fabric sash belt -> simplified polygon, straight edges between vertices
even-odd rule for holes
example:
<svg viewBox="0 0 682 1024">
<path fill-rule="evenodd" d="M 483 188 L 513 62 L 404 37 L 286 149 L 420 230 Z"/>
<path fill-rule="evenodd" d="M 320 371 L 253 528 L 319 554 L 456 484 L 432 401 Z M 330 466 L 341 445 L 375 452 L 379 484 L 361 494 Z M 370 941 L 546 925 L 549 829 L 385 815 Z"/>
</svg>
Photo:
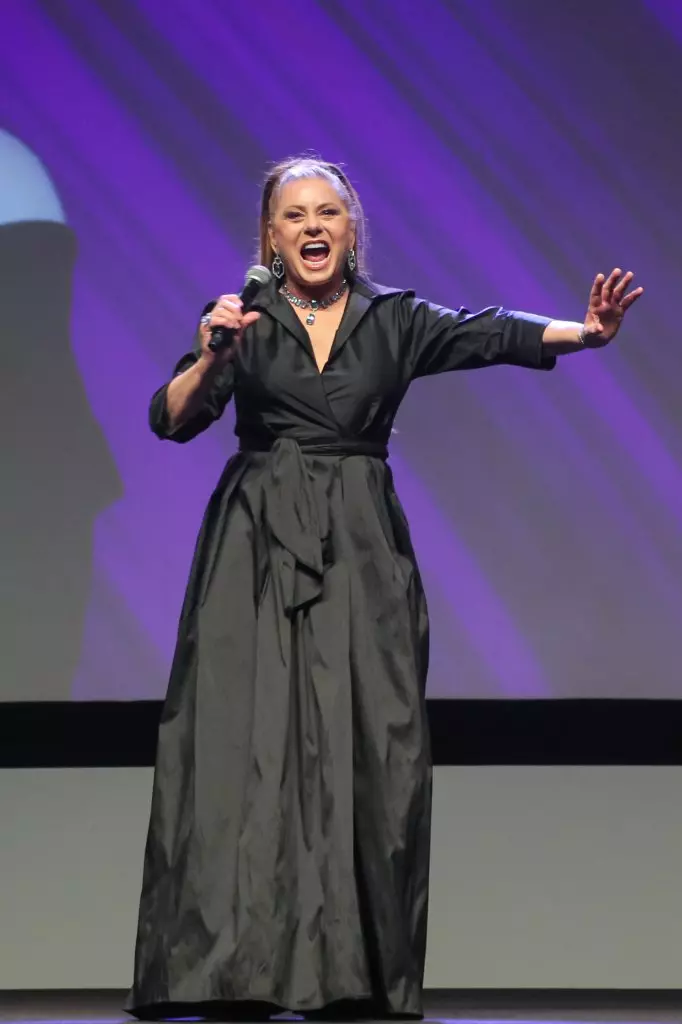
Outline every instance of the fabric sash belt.
<svg viewBox="0 0 682 1024">
<path fill-rule="evenodd" d="M 323 588 L 323 553 L 318 510 L 310 472 L 304 459 L 304 455 L 335 456 L 340 457 L 358 455 L 387 459 L 388 453 L 386 444 L 355 439 L 321 439 L 298 441 L 289 437 L 281 437 L 271 442 L 240 439 L 240 452 L 269 452 L 269 480 L 264 490 L 265 520 L 273 542 L 271 568 L 279 585 L 285 611 L 289 615 L 319 599 Z"/>
</svg>

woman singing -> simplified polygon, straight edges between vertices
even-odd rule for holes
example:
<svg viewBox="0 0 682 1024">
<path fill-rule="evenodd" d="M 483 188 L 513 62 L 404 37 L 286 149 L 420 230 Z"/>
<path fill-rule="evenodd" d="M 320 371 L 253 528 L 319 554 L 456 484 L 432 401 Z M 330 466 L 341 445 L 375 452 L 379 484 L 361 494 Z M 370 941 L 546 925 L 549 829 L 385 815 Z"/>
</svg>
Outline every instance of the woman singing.
<svg viewBox="0 0 682 1024">
<path fill-rule="evenodd" d="M 424 375 L 503 364 L 550 370 L 556 356 L 608 344 L 642 289 L 630 290 L 631 272 L 596 276 L 583 324 L 492 308 L 474 314 L 437 307 L 404 290 L 373 285 L 363 272 L 363 214 L 355 189 L 337 166 L 305 157 L 280 164 L 267 178 L 262 196 L 260 259 L 274 274 L 246 315 L 237 296 L 225 294 L 204 310 L 195 346 L 151 401 L 151 427 L 159 437 L 186 443 L 217 419 L 234 396 L 240 451 L 227 465 L 205 513 L 189 580 L 160 730 L 137 938 L 134 984 L 126 1007 L 139 1018 L 178 1016 L 262 1019 L 286 1009 L 311 1016 L 420 1017 L 426 940 L 431 794 L 431 768 L 425 699 L 428 646 L 428 614 L 407 526 L 386 460 L 392 422 L 411 381 Z M 233 343 L 214 354 L 208 343 L 215 326 L 234 329 Z"/>
</svg>

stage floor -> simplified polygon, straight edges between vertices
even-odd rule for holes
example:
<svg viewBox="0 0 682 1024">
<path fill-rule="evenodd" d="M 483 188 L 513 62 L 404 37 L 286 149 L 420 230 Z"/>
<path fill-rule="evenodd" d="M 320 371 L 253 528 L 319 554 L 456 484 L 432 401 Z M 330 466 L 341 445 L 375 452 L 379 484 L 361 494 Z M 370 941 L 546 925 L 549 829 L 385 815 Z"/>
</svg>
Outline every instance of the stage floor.
<svg viewBox="0 0 682 1024">
<path fill-rule="evenodd" d="M 536 1024 L 600 1024 L 605 1021 L 614 1024 L 657 1024 L 667 1022 L 682 1024 L 682 992 L 616 993 L 594 992 L 446 991 L 427 991 L 425 998 L 426 1011 L 425 1021 L 443 1022 L 456 1021 L 460 1024 L 496 1024 L 532 1022 Z M 126 993 L 122 991 L 83 990 L 69 991 L 0 992 L 0 1022 L 55 1024 L 125 1024 L 133 1019 L 121 1010 Z M 283 1016 L 272 1020 L 299 1018 Z"/>
</svg>

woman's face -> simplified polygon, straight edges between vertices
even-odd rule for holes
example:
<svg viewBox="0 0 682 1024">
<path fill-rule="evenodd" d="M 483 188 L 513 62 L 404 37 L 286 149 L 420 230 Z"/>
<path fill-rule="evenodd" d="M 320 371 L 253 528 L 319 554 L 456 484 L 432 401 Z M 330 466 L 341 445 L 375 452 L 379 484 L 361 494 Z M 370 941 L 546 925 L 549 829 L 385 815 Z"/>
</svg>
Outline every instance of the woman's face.
<svg viewBox="0 0 682 1024">
<path fill-rule="evenodd" d="M 347 208 L 333 184 L 324 178 L 297 179 L 284 185 L 279 194 L 270 225 L 270 239 L 273 249 L 283 258 L 288 282 L 317 288 L 341 281 L 348 252 L 355 244 L 354 225 Z"/>
</svg>

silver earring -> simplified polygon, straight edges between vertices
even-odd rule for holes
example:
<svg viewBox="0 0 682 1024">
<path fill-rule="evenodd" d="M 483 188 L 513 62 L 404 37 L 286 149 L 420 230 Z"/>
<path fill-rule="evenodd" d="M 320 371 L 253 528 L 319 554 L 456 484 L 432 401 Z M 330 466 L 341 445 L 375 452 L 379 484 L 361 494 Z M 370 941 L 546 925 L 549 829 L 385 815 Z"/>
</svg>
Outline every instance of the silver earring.
<svg viewBox="0 0 682 1024">
<path fill-rule="evenodd" d="M 272 273 L 277 279 L 281 279 L 284 275 L 285 271 L 284 264 L 282 260 L 280 255 L 276 253 L 272 262 Z"/>
<path fill-rule="evenodd" d="M 356 256 L 354 248 L 351 248 L 348 253 L 347 260 L 349 269 L 352 274 L 356 269 L 357 263 Z"/>
</svg>

